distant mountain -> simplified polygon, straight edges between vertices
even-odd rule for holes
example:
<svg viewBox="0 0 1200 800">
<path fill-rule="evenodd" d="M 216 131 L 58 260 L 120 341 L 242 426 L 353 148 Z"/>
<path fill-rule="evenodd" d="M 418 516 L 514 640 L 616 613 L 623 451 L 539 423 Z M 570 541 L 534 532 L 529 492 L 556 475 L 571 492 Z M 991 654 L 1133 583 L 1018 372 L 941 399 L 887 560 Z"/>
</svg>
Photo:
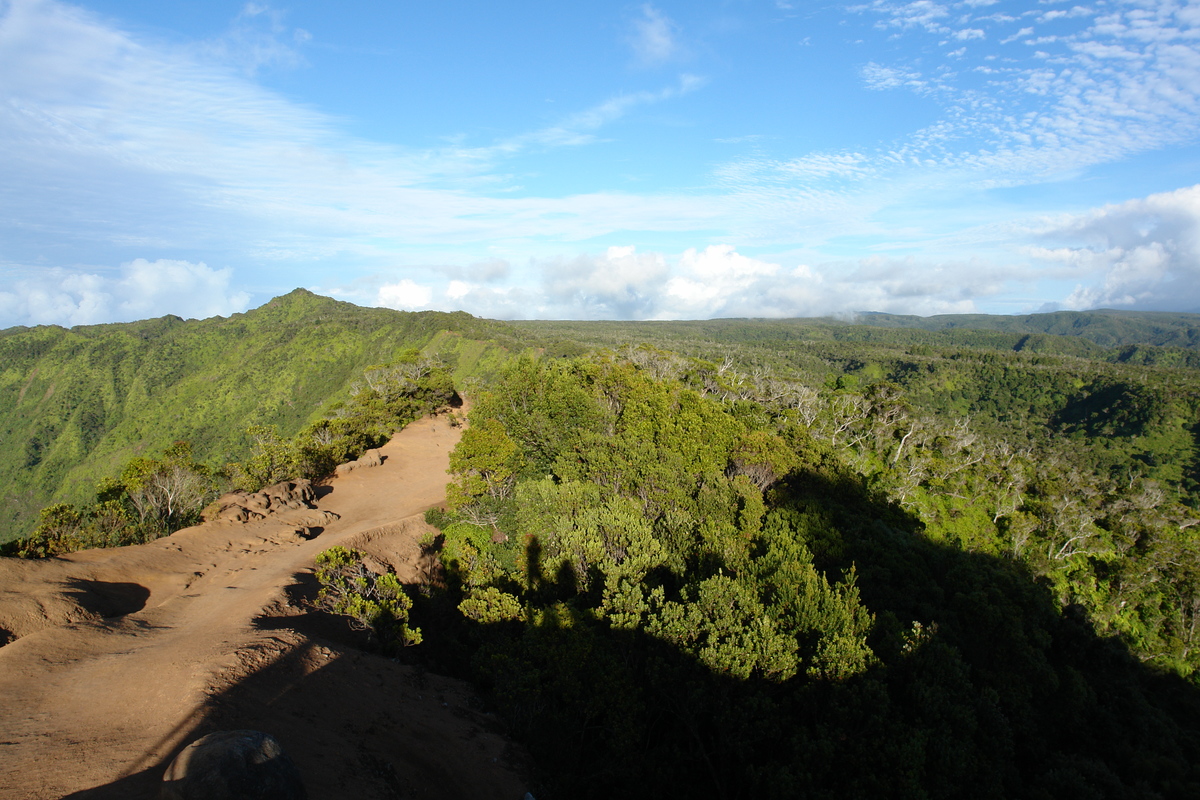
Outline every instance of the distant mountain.
<svg viewBox="0 0 1200 800">
<path fill-rule="evenodd" d="M 706 349 L 715 352 L 727 346 L 775 349 L 795 343 L 857 343 L 888 348 L 907 348 L 915 346 L 961 347 L 1040 352 L 1150 365 L 1200 367 L 1200 314 L 1137 312 L 1105 310 L 1086 312 L 1060 312 L 1020 316 L 978 315 L 906 316 L 869 312 L 850 319 L 818 318 L 622 322 L 522 321 L 511 323 L 518 331 L 547 340 L 591 346 L 616 346 L 646 342 L 696 353 Z"/>
<path fill-rule="evenodd" d="M 973 314 L 967 315 L 942 315 L 927 317 L 907 316 L 878 313 L 866 313 L 855 318 L 852 323 L 887 328 L 913 328 L 930 331 L 945 331 L 955 329 L 986 330 L 1025 334 L 1048 334 L 1057 336 L 1080 337 L 1106 348 L 1143 344 L 1192 349 L 1200 348 L 1200 314 L 1163 312 L 1145 312 L 1102 309 L 1082 312 L 1069 311 L 1013 316 Z"/>
</svg>

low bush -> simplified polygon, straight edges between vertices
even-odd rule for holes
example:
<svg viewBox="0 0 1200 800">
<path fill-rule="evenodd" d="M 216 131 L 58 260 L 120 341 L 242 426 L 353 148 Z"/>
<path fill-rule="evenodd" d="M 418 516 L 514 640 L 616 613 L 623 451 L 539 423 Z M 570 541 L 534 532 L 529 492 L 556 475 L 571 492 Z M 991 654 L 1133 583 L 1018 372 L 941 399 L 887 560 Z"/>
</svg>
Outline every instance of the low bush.
<svg viewBox="0 0 1200 800">
<path fill-rule="evenodd" d="M 364 554 L 359 551 L 342 547 L 334 547 L 320 553 L 316 559 L 316 576 L 322 587 L 318 595 L 317 604 L 319 608 L 348 617 L 355 628 L 368 631 L 385 651 L 394 651 L 422 642 L 421 629 L 408 626 L 408 617 L 412 604 L 395 574 L 390 572 L 376 574 L 364 564 Z"/>
</svg>

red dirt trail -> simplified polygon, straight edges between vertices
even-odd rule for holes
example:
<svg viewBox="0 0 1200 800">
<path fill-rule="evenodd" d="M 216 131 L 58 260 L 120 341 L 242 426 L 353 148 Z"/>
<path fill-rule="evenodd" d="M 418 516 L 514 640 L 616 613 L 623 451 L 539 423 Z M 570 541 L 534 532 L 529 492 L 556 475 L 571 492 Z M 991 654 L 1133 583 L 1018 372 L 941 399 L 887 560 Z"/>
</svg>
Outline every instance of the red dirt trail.
<svg viewBox="0 0 1200 800">
<path fill-rule="evenodd" d="M 52 798 L 154 798 L 167 763 L 188 743 L 212 730 L 259 729 L 278 738 L 303 774 L 310 798 L 444 798 L 520 800 L 528 787 L 519 774 L 527 763 L 493 716 L 473 709 L 471 687 L 360 650 L 295 600 L 318 552 L 336 544 L 357 547 L 392 565 L 404 581 L 417 581 L 421 568 L 418 540 L 427 530 L 420 513 L 444 498 L 449 453 L 461 433 L 442 417 L 413 423 L 381 450 L 385 463 L 330 480 L 315 512 L 290 512 L 253 523 L 210 522 L 142 546 L 82 552 L 44 561 L 0 559 L 0 628 L 18 638 L 0 649 L 0 800 L 40 800 Z M 292 531 L 323 510 L 337 514 L 313 540 L 298 538 Z"/>
</svg>

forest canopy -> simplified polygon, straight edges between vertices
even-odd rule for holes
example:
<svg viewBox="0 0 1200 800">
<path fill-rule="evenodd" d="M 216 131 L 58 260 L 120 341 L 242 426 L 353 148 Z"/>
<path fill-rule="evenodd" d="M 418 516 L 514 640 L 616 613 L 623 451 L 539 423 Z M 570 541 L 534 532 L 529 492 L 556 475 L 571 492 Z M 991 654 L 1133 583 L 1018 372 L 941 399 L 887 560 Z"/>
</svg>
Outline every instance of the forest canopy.
<svg viewBox="0 0 1200 800">
<path fill-rule="evenodd" d="M 973 431 L 963 420 L 922 414 L 899 383 L 832 380 L 818 389 L 641 346 L 569 359 L 521 359 L 476 399 L 470 427 L 451 459 L 455 479 L 447 512 L 434 514 L 449 585 L 425 610 L 456 606 L 460 622 L 425 628 L 428 657 L 470 672 L 550 772 L 550 786 L 564 797 L 713 795 L 729 797 L 958 796 L 1187 796 L 1197 789 L 1196 693 L 1180 677 L 1195 675 L 1197 591 L 1190 485 L 1146 464 L 1117 476 L 1100 454 L 1070 459 L 1060 439 L 1087 454 L 1095 439 L 1142 438 L 1186 423 L 1194 396 L 1121 392 L 1129 419 L 1093 432 L 1075 419 L 1047 421 L 1063 433 L 1008 441 Z M 1075 377 L 1059 402 L 1083 408 L 1100 389 Z M 1043 377 L 1034 406 L 1056 385 Z"/>
</svg>

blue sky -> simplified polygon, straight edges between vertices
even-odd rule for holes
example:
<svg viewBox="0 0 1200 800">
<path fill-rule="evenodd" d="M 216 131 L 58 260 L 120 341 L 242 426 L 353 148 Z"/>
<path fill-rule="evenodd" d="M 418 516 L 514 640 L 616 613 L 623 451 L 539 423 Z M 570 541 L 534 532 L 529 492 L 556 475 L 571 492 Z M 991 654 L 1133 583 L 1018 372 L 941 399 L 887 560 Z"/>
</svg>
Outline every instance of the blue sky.
<svg viewBox="0 0 1200 800">
<path fill-rule="evenodd" d="M 651 319 L 894 313 L 1008 313 L 1104 307 L 1200 312 L 1200 3 L 1174 0 L 830 2 L 742 0 L 641 3 L 482 2 L 233 2 L 0 0 L 0 326 L 109 322 L 172 314 L 198 318 L 244 310 L 299 286 L 364 305 L 465 311 L 496 318 Z"/>
</svg>

